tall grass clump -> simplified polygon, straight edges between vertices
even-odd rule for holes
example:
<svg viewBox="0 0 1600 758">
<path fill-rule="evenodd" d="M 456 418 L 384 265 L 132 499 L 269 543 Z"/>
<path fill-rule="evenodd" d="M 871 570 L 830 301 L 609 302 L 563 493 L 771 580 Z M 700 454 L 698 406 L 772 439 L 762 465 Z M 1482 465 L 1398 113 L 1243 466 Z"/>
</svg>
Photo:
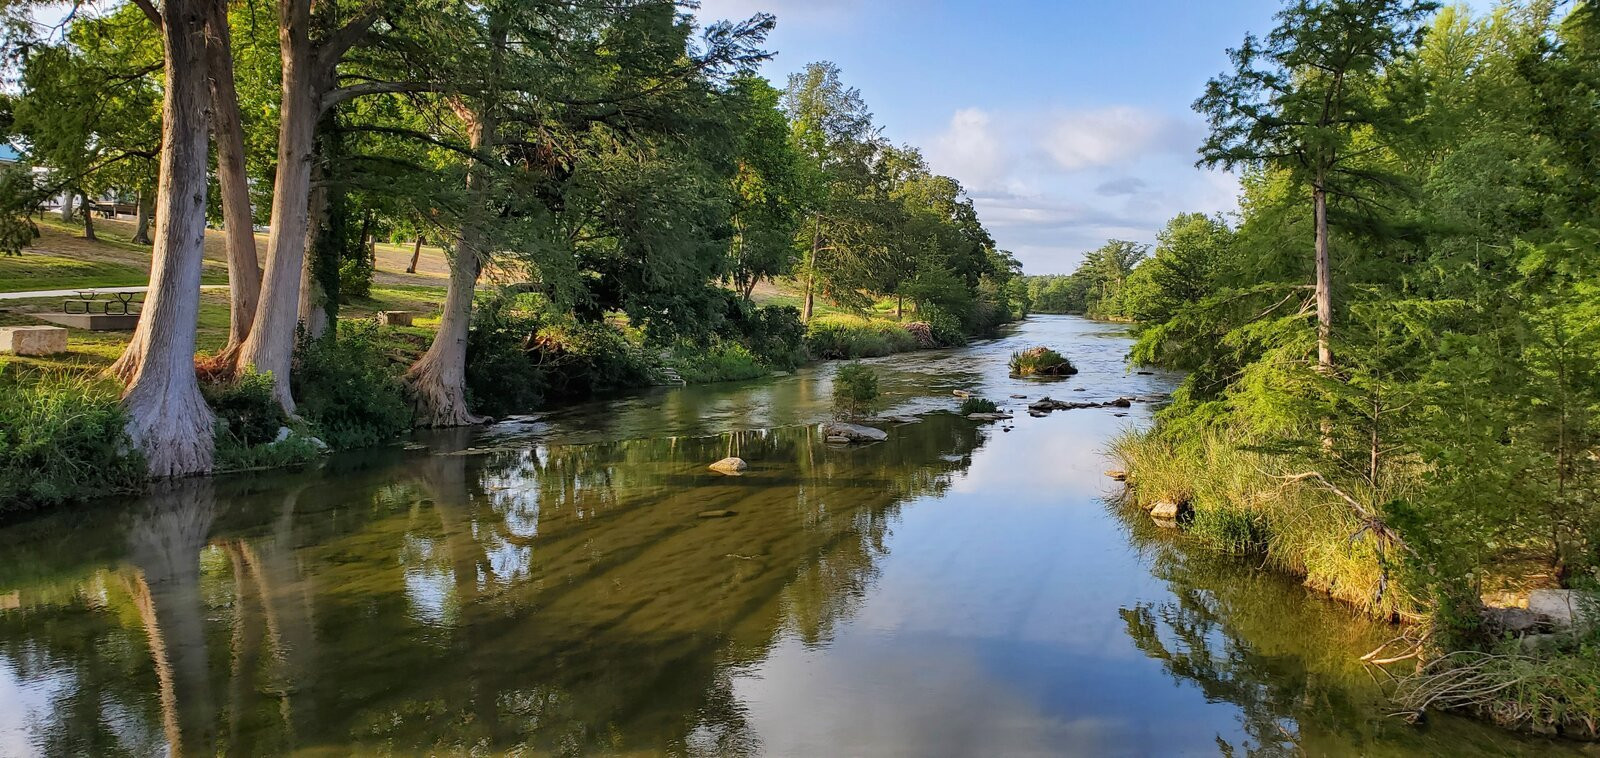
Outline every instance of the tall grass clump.
<svg viewBox="0 0 1600 758">
<path fill-rule="evenodd" d="M 1335 494 L 1311 480 L 1295 480 L 1279 460 L 1219 431 L 1204 431 L 1180 439 L 1154 432 L 1128 432 L 1112 440 L 1110 452 L 1128 474 L 1127 504 L 1147 510 L 1162 499 L 1187 504 L 1194 516 L 1185 534 L 1200 544 L 1223 552 L 1258 556 L 1277 569 L 1302 577 L 1306 585 L 1378 617 L 1419 618 L 1420 606 L 1391 546 L 1381 557 L 1378 539 L 1363 528 L 1366 521 Z"/>
<path fill-rule="evenodd" d="M 917 337 L 900 324 L 849 316 L 829 316 L 813 320 L 806 335 L 806 349 L 812 357 L 820 359 L 854 359 L 876 357 L 915 350 L 921 347 Z"/>
<path fill-rule="evenodd" d="M 136 490 L 144 480 L 144 466 L 125 439 L 125 420 L 119 405 L 119 388 L 112 382 L 65 374 L 32 374 L 13 370 L 0 370 L 0 517 L 12 513 L 74 501 Z"/>
<path fill-rule="evenodd" d="M 676 370 L 686 383 L 699 384 L 752 379 L 768 375 L 772 369 L 767 366 L 745 346 L 736 342 L 717 342 L 708 346 L 682 345 L 676 348 L 667 363 Z"/>
<path fill-rule="evenodd" d="M 1064 356 L 1050 348 L 1041 346 L 1013 353 L 1010 358 L 1009 365 L 1011 375 L 1018 377 L 1041 376 L 1053 377 L 1068 376 L 1078 373 L 1078 369 Z"/>
<path fill-rule="evenodd" d="M 998 406 L 991 400 L 979 397 L 967 397 L 960 405 L 959 412 L 964 415 L 975 413 L 993 413 L 998 412 Z"/>
</svg>

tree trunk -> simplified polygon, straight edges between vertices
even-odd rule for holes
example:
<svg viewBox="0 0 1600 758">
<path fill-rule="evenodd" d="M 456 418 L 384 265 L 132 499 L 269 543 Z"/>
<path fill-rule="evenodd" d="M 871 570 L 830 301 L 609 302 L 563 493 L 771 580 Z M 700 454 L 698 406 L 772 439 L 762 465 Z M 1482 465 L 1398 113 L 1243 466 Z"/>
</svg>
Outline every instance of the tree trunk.
<svg viewBox="0 0 1600 758">
<path fill-rule="evenodd" d="M 422 235 L 418 235 L 415 242 L 412 256 L 409 264 L 405 272 L 408 274 L 415 274 L 418 264 L 422 247 L 424 243 L 424 239 Z"/>
<path fill-rule="evenodd" d="M 811 320 L 814 309 L 814 296 L 815 270 L 817 263 L 817 255 L 820 243 L 820 228 L 821 218 L 818 214 L 814 219 L 814 226 L 809 265 L 807 267 L 807 279 L 802 311 L 802 320 L 807 323 Z"/>
<path fill-rule="evenodd" d="M 899 321 L 903 319 L 904 311 L 904 295 L 896 295 L 896 320 Z"/>
<path fill-rule="evenodd" d="M 742 291 L 743 298 L 747 301 L 750 301 L 752 297 L 754 287 L 759 283 L 759 277 L 752 276 L 745 284 Z"/>
<path fill-rule="evenodd" d="M 1331 322 L 1332 310 L 1326 189 L 1320 177 L 1313 187 L 1315 222 L 1315 263 L 1316 281 L 1315 285 L 1318 353 L 1318 367 L 1321 372 L 1332 372 L 1333 360 L 1331 348 Z"/>
<path fill-rule="evenodd" d="M 204 47 L 204 0 L 168 0 L 162 6 L 165 79 L 162 138 L 150 285 L 142 316 L 132 342 L 111 370 L 128 381 L 123 400 L 129 438 L 144 455 L 151 476 L 160 478 L 205 473 L 211 469 L 213 416 L 200 393 L 193 362 L 197 332 L 207 187 L 206 121 L 208 104 Z"/>
<path fill-rule="evenodd" d="M 475 161 L 467 176 L 468 206 L 463 218 L 458 247 L 450 260 L 450 278 L 440 326 L 428 350 L 408 371 L 404 378 L 415 406 L 417 426 L 450 427 L 482 423 L 488 419 L 472 414 L 465 398 L 465 369 L 468 332 L 476 283 L 480 274 L 486 240 L 480 216 L 485 212 L 486 167 Z M 468 124 L 472 151 L 480 154 L 494 145 L 496 124 L 486 108 L 477 114 L 458 104 L 457 111 Z"/>
<path fill-rule="evenodd" d="M 318 181 L 310 192 L 305 243 L 308 258 L 301 271 L 297 320 L 300 326 L 310 339 L 319 339 L 326 334 L 330 320 L 330 299 L 334 294 L 327 291 L 321 275 L 325 266 L 338 264 L 324 260 L 324 256 L 338 256 L 340 251 L 328 243 L 325 233 L 328 211 L 328 188 Z M 322 172 L 317 170 L 318 179 L 324 179 Z"/>
<path fill-rule="evenodd" d="M 93 220 L 93 207 L 92 200 L 86 191 L 83 195 L 83 202 L 82 206 L 83 214 L 83 235 L 85 240 L 97 240 Z"/>
<path fill-rule="evenodd" d="M 280 0 L 280 47 L 282 58 L 282 86 L 278 156 L 267 258 L 256 315 L 237 359 L 237 368 L 272 374 L 275 397 L 286 412 L 295 411 L 289 383 L 297 320 L 302 269 L 305 263 L 309 193 L 316 124 L 319 116 L 322 77 L 310 38 L 309 0 Z"/>
<path fill-rule="evenodd" d="M 70 189 L 65 191 L 60 210 L 60 215 L 61 221 L 65 223 L 71 221 L 73 216 L 74 200 L 77 194 Z"/>
<path fill-rule="evenodd" d="M 138 194 L 136 200 L 136 230 L 131 240 L 134 244 L 147 245 L 153 244 L 149 235 L 150 219 L 149 199 L 147 193 L 142 190 Z"/>
<path fill-rule="evenodd" d="M 250 203 L 241 115 L 235 83 L 226 0 L 210 0 L 207 7 L 207 60 L 212 108 L 212 124 L 217 156 L 217 174 L 225 231 L 230 303 L 230 323 L 227 343 L 216 359 L 219 364 L 231 367 L 250 330 L 260 296 L 261 276 L 253 228 L 253 215 Z"/>
</svg>

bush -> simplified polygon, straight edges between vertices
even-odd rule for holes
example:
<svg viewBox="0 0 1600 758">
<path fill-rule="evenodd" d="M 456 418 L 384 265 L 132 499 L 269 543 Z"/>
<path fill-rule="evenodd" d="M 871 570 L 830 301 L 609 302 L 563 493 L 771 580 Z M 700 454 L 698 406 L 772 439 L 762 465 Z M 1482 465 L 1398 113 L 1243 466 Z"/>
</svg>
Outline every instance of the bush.
<svg viewBox="0 0 1600 758">
<path fill-rule="evenodd" d="M 145 477 L 144 466 L 138 455 L 130 453 L 117 385 L 109 382 L 56 375 L 26 376 L 0 369 L 0 515 L 137 489 Z"/>
<path fill-rule="evenodd" d="M 959 412 L 964 415 L 975 413 L 993 413 L 998 412 L 998 406 L 992 401 L 985 398 L 977 397 L 968 397 L 961 403 Z"/>
<path fill-rule="evenodd" d="M 926 322 L 912 322 L 906 324 L 904 328 L 916 338 L 920 347 L 927 349 L 938 347 L 939 344 L 934 337 L 931 326 Z"/>
<path fill-rule="evenodd" d="M 925 319 L 929 326 L 934 341 L 940 346 L 953 347 L 966 345 L 968 340 L 960 318 L 942 309 L 930 307 L 924 310 Z"/>
<path fill-rule="evenodd" d="M 303 338 L 298 347 L 293 377 L 299 413 L 314 426 L 315 433 L 335 450 L 376 445 L 410 429 L 412 416 L 398 372 L 383 351 L 378 323 L 373 321 L 340 321 L 337 333 L 318 339 Z"/>
<path fill-rule="evenodd" d="M 738 343 L 720 342 L 707 347 L 679 346 L 669 363 L 688 384 L 699 384 L 750 379 L 766 376 L 771 370 L 744 346 Z"/>
<path fill-rule="evenodd" d="M 1011 354 L 1009 365 L 1011 375 L 1019 377 L 1038 376 L 1047 376 L 1056 377 L 1073 375 L 1079 372 L 1068 359 L 1050 348 L 1040 346 Z"/>
<path fill-rule="evenodd" d="M 859 363 L 851 363 L 839 367 L 834 377 L 833 398 L 835 415 L 840 418 L 858 418 L 871 414 L 876 408 L 879 398 L 878 374 L 870 367 Z"/>
<path fill-rule="evenodd" d="M 762 306 L 751 310 L 745 319 L 738 324 L 742 342 L 756 358 L 771 367 L 787 370 L 804 363 L 806 328 L 800 317 L 800 312 L 792 306 Z"/>
<path fill-rule="evenodd" d="M 273 442 L 279 429 L 289 424 L 289 419 L 273 395 L 274 388 L 270 374 L 248 372 L 229 382 L 202 384 L 202 393 L 216 416 L 218 449 L 228 444 L 240 447 L 249 447 Z"/>
<path fill-rule="evenodd" d="M 542 407 L 545 395 L 543 372 L 538 369 L 528 349 L 545 323 L 533 302 L 516 297 L 497 294 L 479 299 L 469 326 L 465 375 L 468 402 L 473 412 L 491 416 L 501 416 Z"/>
</svg>

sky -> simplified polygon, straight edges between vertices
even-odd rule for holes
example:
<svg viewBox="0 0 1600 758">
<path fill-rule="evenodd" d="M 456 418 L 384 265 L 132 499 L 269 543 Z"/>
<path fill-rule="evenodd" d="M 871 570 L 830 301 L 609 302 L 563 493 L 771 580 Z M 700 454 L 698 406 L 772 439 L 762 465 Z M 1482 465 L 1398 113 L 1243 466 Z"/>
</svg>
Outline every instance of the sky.
<svg viewBox="0 0 1600 758">
<path fill-rule="evenodd" d="M 763 73 L 781 88 L 789 75 L 813 61 L 831 60 L 840 66 L 846 83 L 859 89 L 889 140 L 921 147 L 933 170 L 961 181 L 1000 248 L 1014 252 L 1028 274 L 1070 273 L 1085 253 L 1114 238 L 1152 243 L 1167 219 L 1180 212 L 1226 213 L 1237 210 L 1238 180 L 1228 173 L 1195 168 L 1196 150 L 1206 133 L 1205 121 L 1190 108 L 1208 79 L 1227 68 L 1226 48 L 1237 46 L 1247 32 L 1264 33 L 1271 29 L 1279 0 L 711 0 L 702 0 L 700 20 L 743 18 L 762 10 L 777 15 L 777 28 L 766 45 L 775 55 Z"/>
</svg>

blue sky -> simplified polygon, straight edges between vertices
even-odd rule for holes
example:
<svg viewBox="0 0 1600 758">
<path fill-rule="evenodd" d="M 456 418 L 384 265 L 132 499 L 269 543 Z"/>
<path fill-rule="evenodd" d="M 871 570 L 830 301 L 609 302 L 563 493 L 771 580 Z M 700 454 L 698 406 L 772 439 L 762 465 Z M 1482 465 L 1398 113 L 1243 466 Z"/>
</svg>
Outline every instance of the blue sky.
<svg viewBox="0 0 1600 758">
<path fill-rule="evenodd" d="M 700 19 L 741 18 L 765 9 L 779 19 L 767 48 L 777 53 L 763 71 L 778 86 L 808 62 L 828 59 L 840 65 L 847 83 L 858 88 L 890 139 L 922 148 L 934 170 L 958 178 L 968 190 L 999 247 L 1015 252 L 1029 274 L 1071 272 L 1086 251 L 1113 237 L 1152 243 L 1164 221 L 1180 211 L 1229 212 L 1236 209 L 1237 180 L 1231 175 L 1194 168 L 1195 150 L 1206 131 L 1203 120 L 1189 108 L 1207 80 L 1227 67 L 1226 48 L 1239 44 L 1246 32 L 1269 31 L 1279 0 L 991 0 L 703 0 Z"/>
</svg>

